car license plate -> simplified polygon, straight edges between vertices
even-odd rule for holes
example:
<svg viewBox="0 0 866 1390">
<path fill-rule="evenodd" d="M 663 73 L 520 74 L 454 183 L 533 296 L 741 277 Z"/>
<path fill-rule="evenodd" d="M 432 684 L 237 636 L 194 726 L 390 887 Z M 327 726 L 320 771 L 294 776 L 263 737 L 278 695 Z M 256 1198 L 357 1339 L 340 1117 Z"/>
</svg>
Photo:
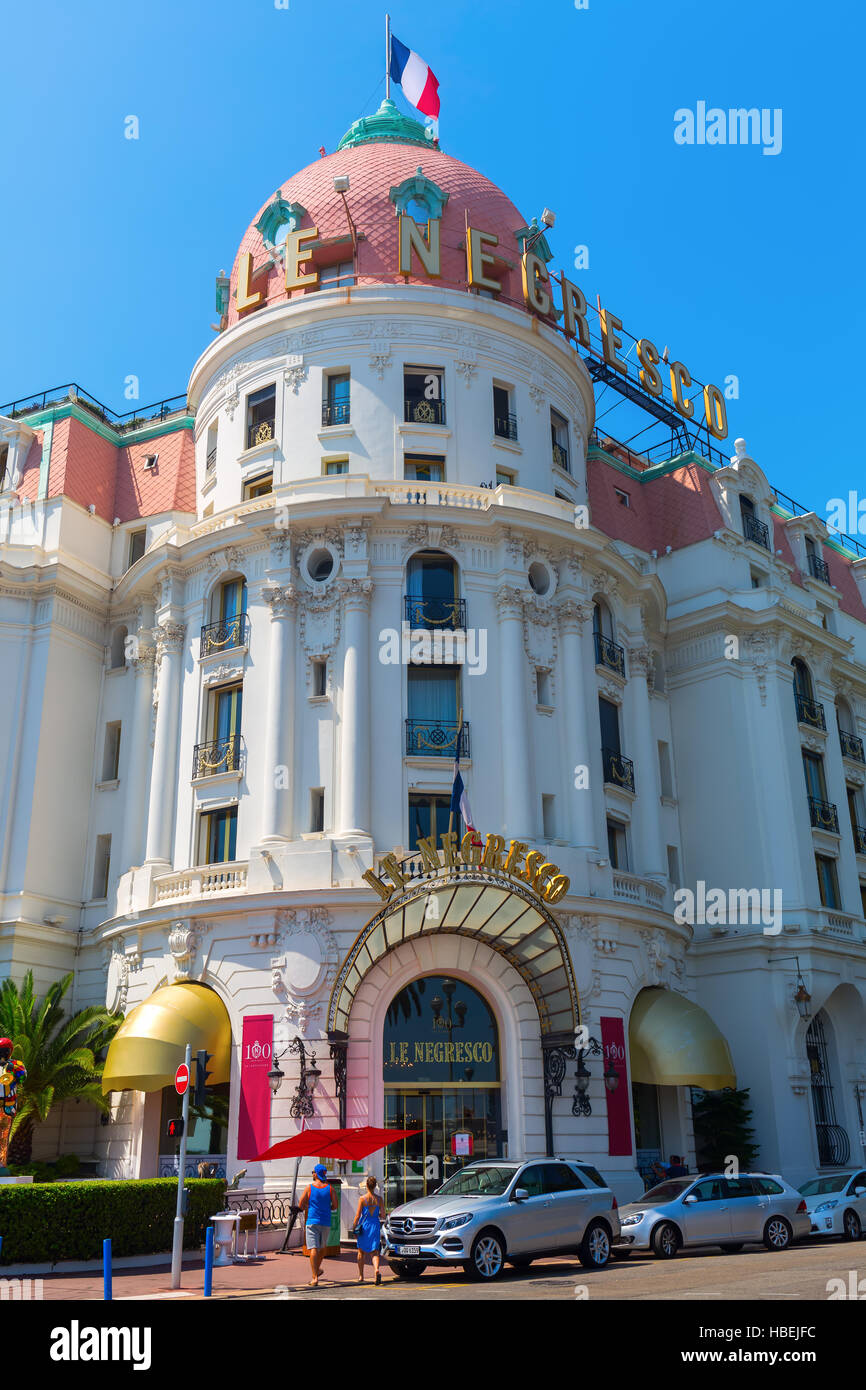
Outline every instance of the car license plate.
<svg viewBox="0 0 866 1390">
<path fill-rule="evenodd" d="M 403 1245 L 397 1248 L 400 1256 L 415 1256 L 420 1255 L 420 1246 L 416 1245 Z"/>
</svg>

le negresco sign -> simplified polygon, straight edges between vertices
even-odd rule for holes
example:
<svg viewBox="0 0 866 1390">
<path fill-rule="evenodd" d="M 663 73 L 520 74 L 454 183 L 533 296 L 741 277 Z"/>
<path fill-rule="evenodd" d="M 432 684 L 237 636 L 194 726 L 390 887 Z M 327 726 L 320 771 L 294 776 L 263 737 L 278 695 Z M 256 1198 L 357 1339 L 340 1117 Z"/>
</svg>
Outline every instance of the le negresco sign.
<svg viewBox="0 0 866 1390">
<path fill-rule="evenodd" d="M 538 850 L 530 850 L 526 843 L 489 833 L 483 845 L 468 831 L 461 840 L 455 832 L 446 832 L 439 837 L 441 850 L 436 845 L 434 837 L 419 840 L 417 856 L 399 860 L 392 852 L 381 857 L 378 873 L 368 869 L 362 877 L 386 903 L 398 889 L 403 890 L 416 881 L 440 874 L 446 869 L 478 868 L 510 878 L 533 892 L 548 905 L 556 904 L 569 890 L 570 880 Z"/>
</svg>

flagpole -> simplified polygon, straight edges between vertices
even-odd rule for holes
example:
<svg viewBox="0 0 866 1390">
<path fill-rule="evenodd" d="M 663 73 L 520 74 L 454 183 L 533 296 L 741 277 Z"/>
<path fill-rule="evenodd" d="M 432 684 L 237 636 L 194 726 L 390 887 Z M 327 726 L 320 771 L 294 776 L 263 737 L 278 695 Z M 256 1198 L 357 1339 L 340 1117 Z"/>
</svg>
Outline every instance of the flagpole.
<svg viewBox="0 0 866 1390">
<path fill-rule="evenodd" d="M 386 72 L 385 76 L 386 80 L 386 99 L 390 99 L 390 16 L 386 12 Z"/>
<path fill-rule="evenodd" d="M 462 707 L 458 708 L 457 728 L 456 743 L 455 748 L 456 760 L 459 766 L 459 751 L 461 742 L 462 724 Z M 452 805 L 449 811 L 449 837 L 453 832 L 454 810 Z"/>
</svg>

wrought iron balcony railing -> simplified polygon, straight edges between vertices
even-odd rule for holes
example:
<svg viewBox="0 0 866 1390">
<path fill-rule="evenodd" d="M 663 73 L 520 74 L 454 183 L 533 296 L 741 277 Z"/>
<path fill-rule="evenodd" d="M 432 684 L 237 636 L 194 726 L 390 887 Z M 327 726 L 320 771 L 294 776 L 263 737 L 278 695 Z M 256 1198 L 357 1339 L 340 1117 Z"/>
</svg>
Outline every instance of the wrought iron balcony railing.
<svg viewBox="0 0 866 1390">
<path fill-rule="evenodd" d="M 249 424 L 247 432 L 247 448 L 270 441 L 274 438 L 274 427 L 276 421 L 272 418 L 261 420 L 257 423 Z"/>
<path fill-rule="evenodd" d="M 605 783 L 635 792 L 634 766 L 632 761 L 613 750 L 602 747 L 603 777 Z"/>
<path fill-rule="evenodd" d="M 759 545 L 766 550 L 770 551 L 769 530 L 768 526 L 750 513 L 744 513 L 743 518 L 743 532 L 746 539 Z"/>
<path fill-rule="evenodd" d="M 232 617 L 202 626 L 201 630 L 200 655 L 203 657 L 249 644 L 249 619 L 245 613 L 239 613 Z"/>
<path fill-rule="evenodd" d="M 819 1162 L 821 1166 L 844 1166 L 849 1162 L 850 1154 L 850 1141 L 846 1130 L 838 1125 L 816 1122 L 816 1128 L 819 1156 Z"/>
<path fill-rule="evenodd" d="M 404 599 L 405 619 L 412 629 L 453 630 L 466 630 L 466 601 L 462 598 L 428 598 L 406 595 Z"/>
<path fill-rule="evenodd" d="M 196 745 L 194 751 L 192 775 L 194 779 L 217 775 L 226 772 L 239 771 L 241 766 L 242 740 L 240 734 L 234 734 L 227 737 Z"/>
<path fill-rule="evenodd" d="M 322 427 L 342 424 L 350 423 L 350 403 L 347 399 L 343 401 L 323 402 L 322 411 Z"/>
<path fill-rule="evenodd" d="M 404 420 L 409 423 L 429 424 L 445 426 L 446 422 L 445 402 L 441 400 L 429 400 L 425 398 L 411 399 L 406 398 L 404 404 Z"/>
<path fill-rule="evenodd" d="M 217 452 L 216 445 L 207 453 L 206 460 L 206 472 L 209 473 L 215 468 Z"/>
<path fill-rule="evenodd" d="M 513 441 L 517 441 L 517 419 L 515 414 L 510 413 L 504 416 L 494 415 L 494 432 L 495 436 Z"/>
<path fill-rule="evenodd" d="M 427 756 L 455 757 L 459 724 L 455 721 L 411 719 L 406 719 L 406 755 Z M 464 759 L 470 756 L 470 731 L 468 721 L 464 721 L 462 728 L 461 755 Z"/>
<path fill-rule="evenodd" d="M 554 465 L 560 468 L 565 472 L 570 473 L 569 453 L 567 447 L 554 441 L 552 447 L 552 456 Z"/>
<path fill-rule="evenodd" d="M 860 855 L 866 855 L 866 828 L 855 824 L 852 826 L 855 846 L 855 852 Z"/>
<path fill-rule="evenodd" d="M 826 563 L 822 558 L 815 554 L 810 552 L 808 555 L 808 565 L 811 575 L 815 578 L 829 585 L 830 581 L 829 569 Z"/>
<path fill-rule="evenodd" d="M 809 795 L 808 800 L 809 804 L 811 825 L 816 828 L 827 830 L 839 834 L 839 827 L 837 809 L 836 805 Z"/>
<path fill-rule="evenodd" d="M 795 690 L 795 700 L 797 711 L 798 722 L 821 730 L 826 730 L 826 724 L 823 704 L 803 695 Z"/>
<path fill-rule="evenodd" d="M 596 664 L 612 670 L 621 676 L 625 677 L 624 649 L 620 646 L 596 630 L 593 635 L 594 639 Z"/>
<path fill-rule="evenodd" d="M 858 736 L 840 729 L 839 733 L 841 749 L 843 756 L 851 760 L 864 764 L 864 747 L 862 739 Z"/>
</svg>

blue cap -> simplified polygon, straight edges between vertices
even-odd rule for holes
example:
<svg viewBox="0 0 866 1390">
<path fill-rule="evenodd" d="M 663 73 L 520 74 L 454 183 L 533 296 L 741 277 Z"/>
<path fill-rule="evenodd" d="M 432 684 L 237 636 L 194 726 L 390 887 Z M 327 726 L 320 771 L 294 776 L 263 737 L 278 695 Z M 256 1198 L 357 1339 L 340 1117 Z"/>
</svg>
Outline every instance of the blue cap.
<svg viewBox="0 0 866 1390">
<path fill-rule="evenodd" d="M 314 1173 L 319 1179 L 323 1180 L 327 1174 L 327 1170 L 325 1165 L 321 1163 L 314 1166 Z"/>
</svg>

